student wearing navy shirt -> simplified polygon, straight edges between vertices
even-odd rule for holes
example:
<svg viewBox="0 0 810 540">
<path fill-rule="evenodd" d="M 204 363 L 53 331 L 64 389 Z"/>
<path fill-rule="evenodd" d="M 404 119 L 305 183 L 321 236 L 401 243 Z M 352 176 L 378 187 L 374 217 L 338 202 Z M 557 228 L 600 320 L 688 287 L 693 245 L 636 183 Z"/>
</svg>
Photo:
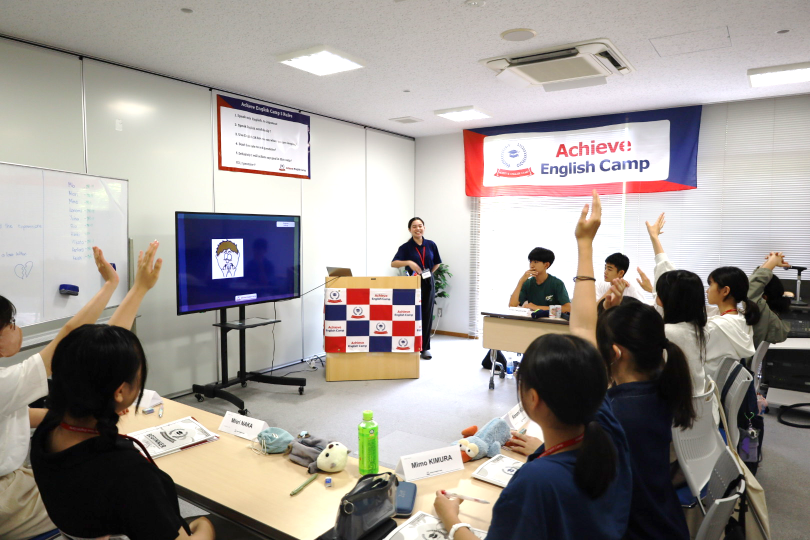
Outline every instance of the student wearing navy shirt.
<svg viewBox="0 0 810 540">
<path fill-rule="evenodd" d="M 597 327 L 597 341 L 614 385 L 607 392 L 615 416 L 623 427 L 629 444 L 633 481 L 631 509 L 626 540 L 688 540 L 690 536 L 681 506 L 670 478 L 671 426 L 689 429 L 696 417 L 692 401 L 692 381 L 688 362 L 682 350 L 666 337 L 664 321 L 657 315 L 654 308 L 630 298 L 615 307 L 621 299 L 622 283 L 617 278 L 611 290 L 620 293 L 606 300 L 608 309 L 600 316 Z"/>
<path fill-rule="evenodd" d="M 430 338 L 435 300 L 435 284 L 433 274 L 439 267 L 442 262 L 436 243 L 424 237 L 425 225 L 423 220 L 417 216 L 409 219 L 408 228 L 413 238 L 401 245 L 391 263 L 391 267 L 398 268 L 405 267 L 409 275 L 421 275 L 422 321 L 422 359 L 431 359 L 432 355 L 430 351 Z"/>
<path fill-rule="evenodd" d="M 520 400 L 528 416 L 542 427 L 546 444 L 530 449 L 529 461 L 518 470 L 495 504 L 487 540 L 620 540 L 625 535 L 629 514 L 632 485 L 627 440 L 605 397 L 608 380 L 604 362 L 595 346 L 596 310 L 595 284 L 592 259 L 592 242 L 600 223 L 602 207 L 594 190 L 593 213 L 587 218 L 588 204 L 584 209 L 576 228 L 579 258 L 569 335 L 550 334 L 539 337 L 527 349 L 517 375 Z M 459 518 L 460 499 L 448 498 L 439 490 L 434 505 L 451 540 L 474 540 L 475 536 Z"/>
</svg>

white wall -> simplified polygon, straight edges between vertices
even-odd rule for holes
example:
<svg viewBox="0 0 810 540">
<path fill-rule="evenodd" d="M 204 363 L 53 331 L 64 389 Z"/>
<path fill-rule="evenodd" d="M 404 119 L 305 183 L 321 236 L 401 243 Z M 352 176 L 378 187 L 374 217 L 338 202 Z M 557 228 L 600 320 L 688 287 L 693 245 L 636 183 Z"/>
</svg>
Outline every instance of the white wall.
<svg viewBox="0 0 810 540">
<path fill-rule="evenodd" d="M 144 345 L 150 364 L 148 386 L 163 393 L 186 389 L 192 382 L 211 382 L 215 377 L 216 342 L 213 328 L 214 316 L 210 313 L 176 316 L 176 271 L 174 221 L 174 211 L 211 211 L 213 207 L 209 92 L 203 88 L 103 63 L 86 60 L 84 66 L 86 91 L 88 162 L 90 174 L 129 179 L 129 235 L 133 239 L 135 252 L 145 250 L 151 240 L 160 240 L 159 255 L 164 262 L 160 280 L 143 302 L 137 323 L 137 332 Z M 116 131 L 116 119 L 124 122 L 122 131 Z"/>
<path fill-rule="evenodd" d="M 414 214 L 414 186 L 415 148 L 414 141 L 369 129 L 366 130 L 368 157 L 366 167 L 367 177 L 367 217 L 369 225 L 367 229 L 367 275 L 398 275 L 398 271 L 391 267 L 391 261 L 399 245 L 408 239 L 407 222 Z"/>
<path fill-rule="evenodd" d="M 415 214 L 425 220 L 425 237 L 436 242 L 444 263 L 448 265 L 453 276 L 449 281 L 448 287 L 449 299 L 438 299 L 437 308 L 443 309 L 443 316 L 438 321 L 438 330 L 468 334 L 470 301 L 470 234 L 471 200 L 465 193 L 464 155 L 462 133 L 420 138 L 416 140 L 415 193 Z M 408 238 L 407 231 L 402 232 L 403 243 Z"/>
<path fill-rule="evenodd" d="M 323 284 L 327 266 L 350 266 L 358 276 L 370 271 L 369 260 L 372 253 L 374 273 L 384 273 L 400 238 L 390 239 L 391 231 L 413 214 L 414 140 L 372 131 L 367 145 L 364 127 L 315 116 L 311 117 L 311 180 L 306 180 L 220 171 L 216 169 L 212 92 L 205 88 L 96 61 L 84 60 L 86 119 L 82 111 L 82 63 L 77 57 L 0 40 L 0 161 L 84 172 L 83 119 L 87 125 L 87 157 L 90 174 L 128 179 L 130 183 L 129 229 L 137 250 L 158 238 L 164 265 L 160 281 L 143 303 L 136 329 L 150 361 L 149 386 L 164 394 L 189 390 L 193 383 L 210 383 L 217 378 L 219 346 L 214 312 L 176 316 L 176 287 L 174 211 L 203 211 L 302 215 L 302 293 Z M 285 363 L 323 352 L 322 326 L 323 292 L 321 288 L 300 299 L 277 303 L 277 317 L 283 321 L 275 328 L 275 364 Z M 251 371 L 271 367 L 273 343 L 272 328 L 266 327 L 247 332 L 247 366 Z M 238 366 L 238 333 L 229 333 L 229 376 L 234 376 Z M 247 316 L 273 316 L 273 304 L 246 307 Z M 1 363 L 8 366 L 34 351 L 29 351 Z M 384 243 L 384 248 L 369 251 L 371 241 Z M 237 318 L 236 309 L 231 309 L 228 318 Z M 122 121 L 123 130 L 116 130 L 116 120 Z M 44 330 L 36 327 L 25 329 L 30 333 Z M 13 300 L 14 292 L 0 291 Z"/>
<path fill-rule="evenodd" d="M 0 161 L 76 172 L 85 173 L 81 100 L 82 94 L 81 61 L 74 56 L 0 39 L 0 121 Z"/>
</svg>

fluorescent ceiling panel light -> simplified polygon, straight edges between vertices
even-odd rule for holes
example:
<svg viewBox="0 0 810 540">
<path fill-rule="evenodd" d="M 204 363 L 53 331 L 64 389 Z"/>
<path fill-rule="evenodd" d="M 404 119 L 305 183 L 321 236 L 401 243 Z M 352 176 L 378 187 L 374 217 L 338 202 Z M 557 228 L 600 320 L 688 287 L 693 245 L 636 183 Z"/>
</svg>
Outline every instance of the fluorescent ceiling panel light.
<svg viewBox="0 0 810 540">
<path fill-rule="evenodd" d="M 347 54 L 326 46 L 319 46 L 283 55 L 276 57 L 277 61 L 286 65 L 312 73 L 321 76 L 362 68 L 364 65 L 362 61 Z"/>
<path fill-rule="evenodd" d="M 491 115 L 473 106 L 466 106 L 454 108 L 434 111 L 435 115 L 445 118 L 449 120 L 459 122 L 472 120 L 490 118 Z"/>
<path fill-rule="evenodd" d="M 787 65 L 775 66 L 765 68 L 749 69 L 747 73 L 752 87 L 761 87 L 795 83 L 810 82 L 810 62 L 806 62 Z"/>
</svg>

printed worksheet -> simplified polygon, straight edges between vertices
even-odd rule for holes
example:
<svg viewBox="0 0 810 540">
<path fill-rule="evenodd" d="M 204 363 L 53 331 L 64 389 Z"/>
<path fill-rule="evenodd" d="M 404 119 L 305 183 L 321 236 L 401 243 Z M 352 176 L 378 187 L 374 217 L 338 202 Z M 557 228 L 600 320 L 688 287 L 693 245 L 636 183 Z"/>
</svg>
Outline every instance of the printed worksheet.
<svg viewBox="0 0 810 540">
<path fill-rule="evenodd" d="M 416 513 L 391 533 L 385 540 L 444 540 L 448 538 L 448 532 L 446 531 L 438 518 L 430 514 L 421 511 Z M 471 529 L 476 537 L 482 540 L 486 538 L 488 532 L 477 529 Z"/>
<path fill-rule="evenodd" d="M 501 487 L 505 487 L 509 482 L 517 471 L 523 464 L 521 461 L 499 454 L 478 467 L 472 475 L 472 477 L 488 482 Z"/>
<path fill-rule="evenodd" d="M 218 436 L 208 430 L 190 416 L 158 426 L 130 433 L 129 436 L 139 440 L 154 459 L 200 444 L 218 440 Z"/>
</svg>

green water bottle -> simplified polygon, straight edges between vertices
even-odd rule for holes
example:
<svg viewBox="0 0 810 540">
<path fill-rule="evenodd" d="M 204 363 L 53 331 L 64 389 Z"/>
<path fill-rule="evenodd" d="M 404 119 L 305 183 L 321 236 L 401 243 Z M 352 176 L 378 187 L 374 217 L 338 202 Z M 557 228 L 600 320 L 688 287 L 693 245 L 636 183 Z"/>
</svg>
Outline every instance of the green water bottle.
<svg viewBox="0 0 810 540">
<path fill-rule="evenodd" d="M 373 411 L 367 410 L 363 412 L 363 421 L 358 425 L 359 439 L 359 471 L 361 475 L 376 474 L 379 472 L 378 452 L 378 425 L 373 419 Z"/>
</svg>

